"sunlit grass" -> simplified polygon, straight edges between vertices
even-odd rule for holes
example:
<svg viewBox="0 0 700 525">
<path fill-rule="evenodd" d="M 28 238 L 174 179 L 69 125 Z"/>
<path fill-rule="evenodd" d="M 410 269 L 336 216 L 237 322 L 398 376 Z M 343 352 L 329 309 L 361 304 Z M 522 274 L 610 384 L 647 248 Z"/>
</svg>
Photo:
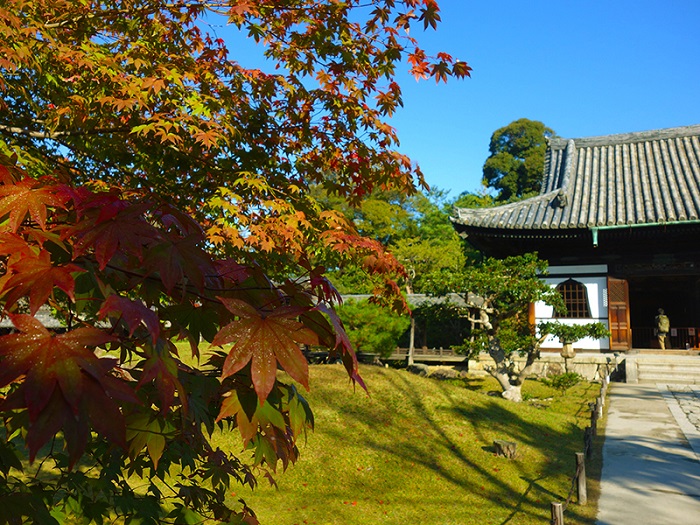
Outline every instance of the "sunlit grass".
<svg viewBox="0 0 700 525">
<path fill-rule="evenodd" d="M 551 502 L 566 500 L 575 468 L 574 452 L 583 451 L 583 431 L 589 420 L 588 403 L 597 397 L 600 385 L 583 382 L 563 394 L 536 381 L 528 381 L 523 392 L 531 400 L 518 404 L 503 400 L 496 392 L 496 383 L 486 379 L 442 382 L 413 375 L 404 371 L 363 366 L 362 373 L 370 389 L 369 395 L 360 389 L 352 390 L 341 366 L 311 366 L 311 391 L 307 396 L 315 413 L 316 429 L 301 446 L 301 460 L 285 473 L 277 475 L 278 489 L 261 485 L 255 492 L 239 489 L 233 498 L 243 497 L 266 525 L 319 524 L 344 525 L 378 523 L 402 525 L 417 524 L 541 524 L 549 521 Z M 566 510 L 566 524 L 594 523 L 596 484 L 589 489 L 589 505 L 584 508 L 573 503 Z M 514 461 L 494 455 L 494 439 L 514 440 L 518 447 L 518 456 Z M 234 433 L 225 437 L 221 445 L 240 449 L 240 438 Z M 588 467 L 589 476 L 595 476 L 600 467 L 599 460 Z"/>
</svg>

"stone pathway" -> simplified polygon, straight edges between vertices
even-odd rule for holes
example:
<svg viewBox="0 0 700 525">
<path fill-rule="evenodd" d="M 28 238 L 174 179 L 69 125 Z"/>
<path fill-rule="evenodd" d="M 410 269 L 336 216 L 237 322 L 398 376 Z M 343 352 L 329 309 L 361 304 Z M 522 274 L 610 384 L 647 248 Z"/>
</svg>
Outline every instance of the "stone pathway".
<svg viewBox="0 0 700 525">
<path fill-rule="evenodd" d="M 657 384 L 658 389 L 662 394 L 668 405 L 670 410 L 700 462 L 700 385 L 670 384 Z"/>
<path fill-rule="evenodd" d="M 696 426 L 700 412 L 700 398 L 696 387 L 685 385 L 612 383 L 610 388 L 608 417 L 603 448 L 603 466 L 597 525 L 674 525 L 700 523 L 697 518 L 700 514 L 700 429 Z"/>
</svg>

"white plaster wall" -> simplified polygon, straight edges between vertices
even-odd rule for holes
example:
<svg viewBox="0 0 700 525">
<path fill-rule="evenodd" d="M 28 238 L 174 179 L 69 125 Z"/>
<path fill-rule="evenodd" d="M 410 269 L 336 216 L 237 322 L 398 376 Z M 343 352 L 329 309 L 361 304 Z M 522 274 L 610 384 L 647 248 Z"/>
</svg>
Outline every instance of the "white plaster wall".
<svg viewBox="0 0 700 525">
<path fill-rule="evenodd" d="M 578 266 L 558 266 L 549 268 L 549 275 L 543 278 L 544 282 L 553 287 L 569 279 L 574 279 L 586 287 L 591 314 L 591 318 L 569 319 L 557 319 L 552 317 L 553 311 L 552 307 L 542 302 L 535 303 L 535 319 L 536 323 L 551 321 L 558 321 L 564 324 L 585 324 L 599 321 L 609 328 L 607 297 L 607 265 L 580 265 Z M 610 343 L 608 338 L 594 340 L 590 338 L 586 338 L 574 344 L 574 348 L 578 350 L 605 350 L 610 349 Z M 562 344 L 555 338 L 549 337 L 543 344 L 543 348 L 561 348 Z"/>
</svg>

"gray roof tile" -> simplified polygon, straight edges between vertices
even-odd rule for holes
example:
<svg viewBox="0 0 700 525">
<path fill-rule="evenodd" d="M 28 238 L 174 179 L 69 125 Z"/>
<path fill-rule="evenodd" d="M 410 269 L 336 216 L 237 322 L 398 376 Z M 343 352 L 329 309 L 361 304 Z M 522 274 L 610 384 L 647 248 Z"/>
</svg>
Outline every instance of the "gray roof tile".
<svg viewBox="0 0 700 525">
<path fill-rule="evenodd" d="M 696 221 L 700 219 L 700 125 L 652 131 L 576 139 L 552 138 L 550 142 L 544 168 L 545 172 L 540 195 L 518 202 L 488 209 L 457 208 L 452 220 L 458 225 L 470 227 L 520 230 L 585 228 L 637 224 Z"/>
</svg>

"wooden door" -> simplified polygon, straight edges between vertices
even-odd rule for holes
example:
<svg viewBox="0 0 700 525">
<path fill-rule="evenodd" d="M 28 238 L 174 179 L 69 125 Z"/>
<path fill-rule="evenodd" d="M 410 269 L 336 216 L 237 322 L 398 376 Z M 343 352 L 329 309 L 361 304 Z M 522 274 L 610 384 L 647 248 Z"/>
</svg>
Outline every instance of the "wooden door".
<svg viewBox="0 0 700 525">
<path fill-rule="evenodd" d="M 626 280 L 608 277 L 608 303 L 611 349 L 616 350 L 627 350 L 631 349 L 631 337 L 628 282 Z"/>
</svg>

